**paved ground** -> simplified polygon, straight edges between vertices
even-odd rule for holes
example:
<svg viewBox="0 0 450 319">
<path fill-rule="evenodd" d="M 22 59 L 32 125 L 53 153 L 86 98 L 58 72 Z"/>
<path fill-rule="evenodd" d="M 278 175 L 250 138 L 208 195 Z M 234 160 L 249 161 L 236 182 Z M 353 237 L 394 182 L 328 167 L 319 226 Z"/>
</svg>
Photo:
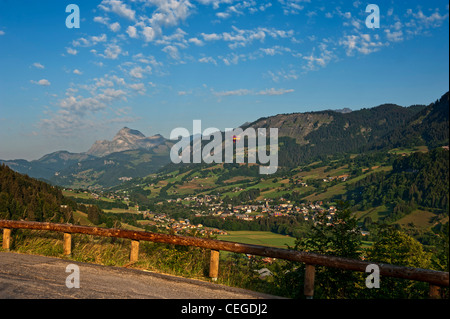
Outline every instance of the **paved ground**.
<svg viewBox="0 0 450 319">
<path fill-rule="evenodd" d="M 0 252 L 0 299 L 111 299 L 245 299 L 269 299 L 278 297 L 261 294 L 241 289 L 232 288 L 212 283 L 153 273 L 133 269 L 96 265 L 55 258 L 29 255 L 7 252 Z M 74 275 L 73 271 L 66 272 L 66 268 L 70 263 L 79 267 L 80 288 L 66 288 L 66 277 Z"/>
</svg>

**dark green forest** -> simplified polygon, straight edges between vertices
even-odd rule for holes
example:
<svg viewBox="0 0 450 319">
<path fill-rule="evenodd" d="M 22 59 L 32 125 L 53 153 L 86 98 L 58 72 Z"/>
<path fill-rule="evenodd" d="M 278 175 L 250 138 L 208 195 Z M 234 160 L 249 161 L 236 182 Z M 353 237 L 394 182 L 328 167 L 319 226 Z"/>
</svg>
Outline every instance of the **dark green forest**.
<svg viewBox="0 0 450 319">
<path fill-rule="evenodd" d="M 379 150 L 386 150 L 399 147 L 411 147 L 425 145 L 432 148 L 449 144 L 449 94 L 448 92 L 439 99 L 428 106 L 415 105 L 405 108 L 396 105 L 386 104 L 374 108 L 361 110 L 345 114 L 332 112 L 333 121 L 322 125 L 317 129 L 310 132 L 305 138 L 307 144 L 299 144 L 294 137 L 284 136 L 280 138 L 279 162 L 281 166 L 290 168 L 309 163 L 315 160 L 322 160 L 331 155 L 350 153 L 362 153 Z"/>
<path fill-rule="evenodd" d="M 24 219 L 33 221 L 66 222 L 73 222 L 72 209 L 77 207 L 73 201 L 64 197 L 60 189 L 43 182 L 15 172 L 5 165 L 0 165 L 0 219 L 19 220 Z"/>
<path fill-rule="evenodd" d="M 357 182 L 347 186 L 346 200 L 355 205 L 361 210 L 382 205 L 388 205 L 393 208 L 391 213 L 387 218 L 391 221 L 396 221 L 413 210 L 419 207 L 428 208 L 438 213 L 448 214 L 449 208 L 449 152 L 442 148 L 438 148 L 426 153 L 417 152 L 410 155 L 396 159 L 393 163 L 393 170 L 389 172 L 379 172 L 371 174 Z"/>
</svg>

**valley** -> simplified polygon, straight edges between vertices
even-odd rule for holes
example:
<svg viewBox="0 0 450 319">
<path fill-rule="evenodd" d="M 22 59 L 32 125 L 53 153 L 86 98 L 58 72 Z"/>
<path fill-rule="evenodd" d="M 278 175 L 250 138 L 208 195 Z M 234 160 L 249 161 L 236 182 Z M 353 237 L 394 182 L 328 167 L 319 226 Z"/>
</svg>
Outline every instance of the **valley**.
<svg viewBox="0 0 450 319">
<path fill-rule="evenodd" d="M 445 269 L 446 234 L 449 223 L 449 203 L 448 92 L 442 98 L 427 106 L 413 106 L 405 108 L 389 105 L 343 113 L 332 111 L 280 115 L 259 120 L 251 124 L 253 128 L 275 126 L 279 129 L 279 166 L 275 174 L 261 175 L 259 171 L 260 163 L 171 163 L 169 152 L 175 142 L 158 137 L 148 139 L 138 131 L 123 127 L 111 141 L 96 142 L 88 152 L 77 154 L 65 151 L 55 152 L 35 161 L 0 161 L 0 219 L 43 221 L 145 231 L 217 239 L 242 243 L 325 253 L 340 256 L 341 250 L 350 248 L 353 258 L 370 254 L 393 234 L 401 234 L 419 246 L 421 259 L 431 269 Z M 298 282 L 285 272 L 303 272 L 295 265 L 280 261 L 223 253 L 221 260 L 224 283 L 290 295 L 295 293 L 290 283 L 284 288 L 279 287 L 276 278 L 281 278 L 281 282 Z M 144 249 L 148 259 L 145 267 L 180 274 L 192 267 L 191 276 L 202 276 L 206 252 L 162 245 L 147 245 Z M 82 260 L 101 260 L 106 264 L 116 264 L 108 256 L 120 254 L 121 264 L 129 252 L 106 241 L 101 246 L 95 240 L 86 245 L 80 237 L 80 244 L 85 247 L 78 258 Z M 46 244 L 42 240 L 23 237 L 24 243 L 39 241 L 40 250 L 55 254 L 54 244 Z"/>
<path fill-rule="evenodd" d="M 448 195 L 444 190 L 448 183 L 448 143 L 448 92 L 442 98 L 427 106 L 402 107 L 388 104 L 352 112 L 325 111 L 306 113 L 281 114 L 243 125 L 242 129 L 276 127 L 280 133 L 279 150 L 280 166 L 275 174 L 263 175 L 259 173 L 259 163 L 223 163 L 173 164 L 169 158 L 170 148 L 176 142 L 164 139 L 161 135 L 147 137 L 139 131 L 126 128 L 121 129 L 111 141 L 96 141 L 86 153 L 75 154 L 64 151 L 52 153 L 36 161 L 2 161 L 17 171 L 62 187 L 63 195 L 83 206 L 87 219 L 88 206 L 99 206 L 94 223 L 111 226 L 119 224 L 137 229 L 178 233 L 196 232 L 208 236 L 226 236 L 228 231 L 267 231 L 294 238 L 305 235 L 318 216 L 325 214 L 332 225 L 334 213 L 341 202 L 347 203 L 358 222 L 361 232 L 369 241 L 371 226 L 386 222 L 408 230 L 424 243 L 429 243 L 433 233 L 448 221 Z M 383 181 L 389 181 L 398 184 L 394 189 Z M 427 127 L 433 127 L 433 134 Z"/>
</svg>

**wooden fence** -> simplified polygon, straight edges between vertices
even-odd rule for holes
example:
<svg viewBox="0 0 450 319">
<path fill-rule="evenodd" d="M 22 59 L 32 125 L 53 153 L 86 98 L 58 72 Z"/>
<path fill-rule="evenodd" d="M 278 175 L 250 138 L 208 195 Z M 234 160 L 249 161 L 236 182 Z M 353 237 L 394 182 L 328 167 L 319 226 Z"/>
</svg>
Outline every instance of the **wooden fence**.
<svg viewBox="0 0 450 319">
<path fill-rule="evenodd" d="M 219 262 L 219 252 L 224 251 L 269 257 L 305 263 L 305 278 L 304 293 L 307 298 L 312 298 L 314 291 L 314 284 L 315 266 L 319 265 L 353 271 L 366 272 L 367 265 L 376 264 L 379 268 L 379 275 L 425 282 L 430 283 L 430 298 L 438 298 L 440 287 L 449 287 L 449 273 L 440 271 L 400 266 L 318 254 L 292 250 L 209 239 L 156 233 L 141 231 L 134 231 L 118 229 L 111 229 L 65 224 L 46 223 L 25 221 L 0 220 L 0 228 L 3 228 L 3 248 L 8 251 L 11 246 L 11 229 L 26 229 L 61 232 L 63 235 L 64 255 L 71 255 L 71 234 L 76 233 L 97 236 L 131 239 L 131 245 L 130 262 L 138 261 L 139 247 L 140 241 L 199 247 L 211 250 L 209 276 L 214 280 L 218 278 Z"/>
</svg>

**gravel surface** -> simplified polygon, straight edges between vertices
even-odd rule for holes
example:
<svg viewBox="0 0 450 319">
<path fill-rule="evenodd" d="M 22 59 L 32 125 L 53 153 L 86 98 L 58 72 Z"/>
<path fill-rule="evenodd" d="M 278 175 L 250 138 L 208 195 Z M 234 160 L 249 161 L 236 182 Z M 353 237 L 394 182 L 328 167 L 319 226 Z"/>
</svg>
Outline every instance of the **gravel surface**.
<svg viewBox="0 0 450 319">
<path fill-rule="evenodd" d="M 104 266 L 84 263 L 58 258 L 21 254 L 10 252 L 0 252 L 0 299 L 276 299 L 277 297 L 207 282 L 127 268 Z M 68 265 L 76 265 L 79 270 L 79 288 L 67 288 L 66 279 L 70 285 L 74 283 L 75 272 L 71 269 L 65 271 Z"/>
</svg>

